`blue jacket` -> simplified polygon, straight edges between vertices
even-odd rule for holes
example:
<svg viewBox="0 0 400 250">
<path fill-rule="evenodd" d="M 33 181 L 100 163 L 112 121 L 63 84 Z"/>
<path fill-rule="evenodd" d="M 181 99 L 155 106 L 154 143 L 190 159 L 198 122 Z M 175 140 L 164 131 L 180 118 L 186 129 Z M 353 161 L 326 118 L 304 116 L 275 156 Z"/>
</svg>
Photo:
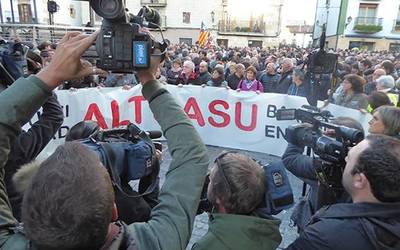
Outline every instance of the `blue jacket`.
<svg viewBox="0 0 400 250">
<path fill-rule="evenodd" d="M 291 83 L 288 90 L 287 94 L 289 95 L 305 97 L 307 96 L 306 91 L 305 83 L 304 83 L 299 86 L 298 87 L 295 83 Z"/>
<path fill-rule="evenodd" d="M 264 92 L 267 93 L 275 93 L 276 91 L 277 86 L 280 79 L 280 75 L 278 74 L 273 75 L 266 73 L 268 72 L 263 71 L 261 75 L 258 80 L 263 84 Z"/>
</svg>

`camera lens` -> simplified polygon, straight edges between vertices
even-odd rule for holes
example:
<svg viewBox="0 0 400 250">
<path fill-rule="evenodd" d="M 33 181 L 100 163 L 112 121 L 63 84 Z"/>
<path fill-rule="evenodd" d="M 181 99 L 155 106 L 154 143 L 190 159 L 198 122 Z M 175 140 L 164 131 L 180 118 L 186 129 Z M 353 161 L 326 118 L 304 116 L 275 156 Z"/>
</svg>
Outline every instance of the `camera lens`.
<svg viewBox="0 0 400 250">
<path fill-rule="evenodd" d="M 118 4 L 114 1 L 106 0 L 101 0 L 100 3 L 101 10 L 102 9 L 106 12 L 112 12 L 116 9 L 117 5 Z"/>
<path fill-rule="evenodd" d="M 102 17 L 111 21 L 116 21 L 124 17 L 125 17 L 125 8 L 123 3 L 122 0 L 90 0 L 90 5 L 96 13 L 97 14 Z"/>
</svg>

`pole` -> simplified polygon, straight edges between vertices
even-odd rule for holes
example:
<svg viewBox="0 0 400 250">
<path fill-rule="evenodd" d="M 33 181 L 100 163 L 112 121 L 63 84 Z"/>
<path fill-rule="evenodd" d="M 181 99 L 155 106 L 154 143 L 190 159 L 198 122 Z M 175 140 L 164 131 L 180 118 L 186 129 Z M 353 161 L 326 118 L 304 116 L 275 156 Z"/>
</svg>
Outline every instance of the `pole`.
<svg viewBox="0 0 400 250">
<path fill-rule="evenodd" d="M 3 16 L 3 14 L 2 11 L 3 13 L 2 9 L 1 0 L 0 2 L 0 22 L 3 23 L 4 23 Z"/>
<path fill-rule="evenodd" d="M 33 0 L 33 4 L 35 17 L 35 23 L 38 24 L 39 22 L 37 8 L 36 0 Z"/>
<path fill-rule="evenodd" d="M 10 0 L 11 10 L 12 19 L 12 23 L 15 23 L 14 9 L 13 6 L 13 0 Z"/>
</svg>

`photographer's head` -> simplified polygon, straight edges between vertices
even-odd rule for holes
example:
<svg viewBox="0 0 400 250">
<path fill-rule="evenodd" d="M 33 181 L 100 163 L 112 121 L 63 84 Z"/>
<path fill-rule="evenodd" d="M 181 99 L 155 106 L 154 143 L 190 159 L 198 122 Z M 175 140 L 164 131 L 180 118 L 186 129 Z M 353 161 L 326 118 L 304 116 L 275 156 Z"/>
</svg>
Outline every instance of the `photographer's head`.
<svg viewBox="0 0 400 250">
<path fill-rule="evenodd" d="M 398 187 L 400 180 L 400 141 L 391 137 L 383 135 L 371 135 L 350 150 L 346 159 L 346 166 L 343 175 L 342 182 L 345 189 L 351 196 L 354 203 L 365 202 L 400 202 L 400 191 Z"/>
<path fill-rule="evenodd" d="M 107 235 L 110 222 L 117 219 L 117 213 L 114 204 L 114 193 L 109 175 L 105 167 L 101 163 L 96 154 L 80 143 L 69 142 L 59 147 L 41 166 L 24 195 L 22 207 L 22 219 L 27 237 L 40 249 L 98 249 L 103 245 Z"/>
<path fill-rule="evenodd" d="M 391 106 L 380 106 L 375 110 L 373 114 L 373 118 L 369 122 L 369 133 L 374 134 L 386 134 L 384 135 L 399 137 L 400 135 L 400 108 L 395 107 Z"/>
<path fill-rule="evenodd" d="M 242 154 L 231 152 L 220 154 L 220 156 L 216 159 L 210 174 L 210 182 L 207 194 L 208 198 L 219 213 L 241 214 L 246 215 L 250 213 L 263 201 L 265 192 L 265 176 L 264 171 L 261 166 L 248 156 Z"/>
</svg>

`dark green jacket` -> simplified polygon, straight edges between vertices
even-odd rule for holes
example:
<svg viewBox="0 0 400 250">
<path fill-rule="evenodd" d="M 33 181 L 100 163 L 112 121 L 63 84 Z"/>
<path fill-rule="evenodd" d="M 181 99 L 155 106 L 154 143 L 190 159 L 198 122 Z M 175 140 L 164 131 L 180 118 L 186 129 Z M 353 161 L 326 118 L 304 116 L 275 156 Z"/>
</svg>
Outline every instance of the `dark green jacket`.
<svg viewBox="0 0 400 250">
<path fill-rule="evenodd" d="M 153 250 L 162 249 L 170 250 L 179 249 L 185 249 L 192 231 L 195 216 L 209 161 L 207 151 L 198 134 L 182 109 L 168 92 L 162 89 L 162 85 L 156 80 L 145 85 L 142 90 L 144 97 L 150 102 L 150 106 L 155 118 L 160 125 L 167 140 L 172 159 L 166 179 L 159 196 L 160 204 L 153 209 L 150 222 L 144 223 L 136 223 L 129 226 L 124 234 L 126 239 L 133 242 L 125 242 L 117 249 L 137 249 L 132 245 L 136 245 L 138 249 L 149 249 Z M 36 77 L 32 76 L 27 79 L 19 79 L 7 90 L 0 94 L 0 105 L 1 109 L 0 118 L 0 249 L 15 250 L 26 249 L 27 241 L 22 234 L 13 229 L 17 223 L 12 215 L 4 184 L 4 165 L 7 160 L 11 142 L 20 133 L 22 125 L 26 123 L 47 99 L 52 94 L 45 84 Z"/>
<path fill-rule="evenodd" d="M 270 216 L 249 216 L 229 214 L 211 214 L 209 220 L 209 229 L 205 236 L 192 246 L 192 250 L 255 250 L 269 250 L 276 249 L 279 245 L 282 239 L 279 230 L 280 220 L 274 218 Z"/>
</svg>

